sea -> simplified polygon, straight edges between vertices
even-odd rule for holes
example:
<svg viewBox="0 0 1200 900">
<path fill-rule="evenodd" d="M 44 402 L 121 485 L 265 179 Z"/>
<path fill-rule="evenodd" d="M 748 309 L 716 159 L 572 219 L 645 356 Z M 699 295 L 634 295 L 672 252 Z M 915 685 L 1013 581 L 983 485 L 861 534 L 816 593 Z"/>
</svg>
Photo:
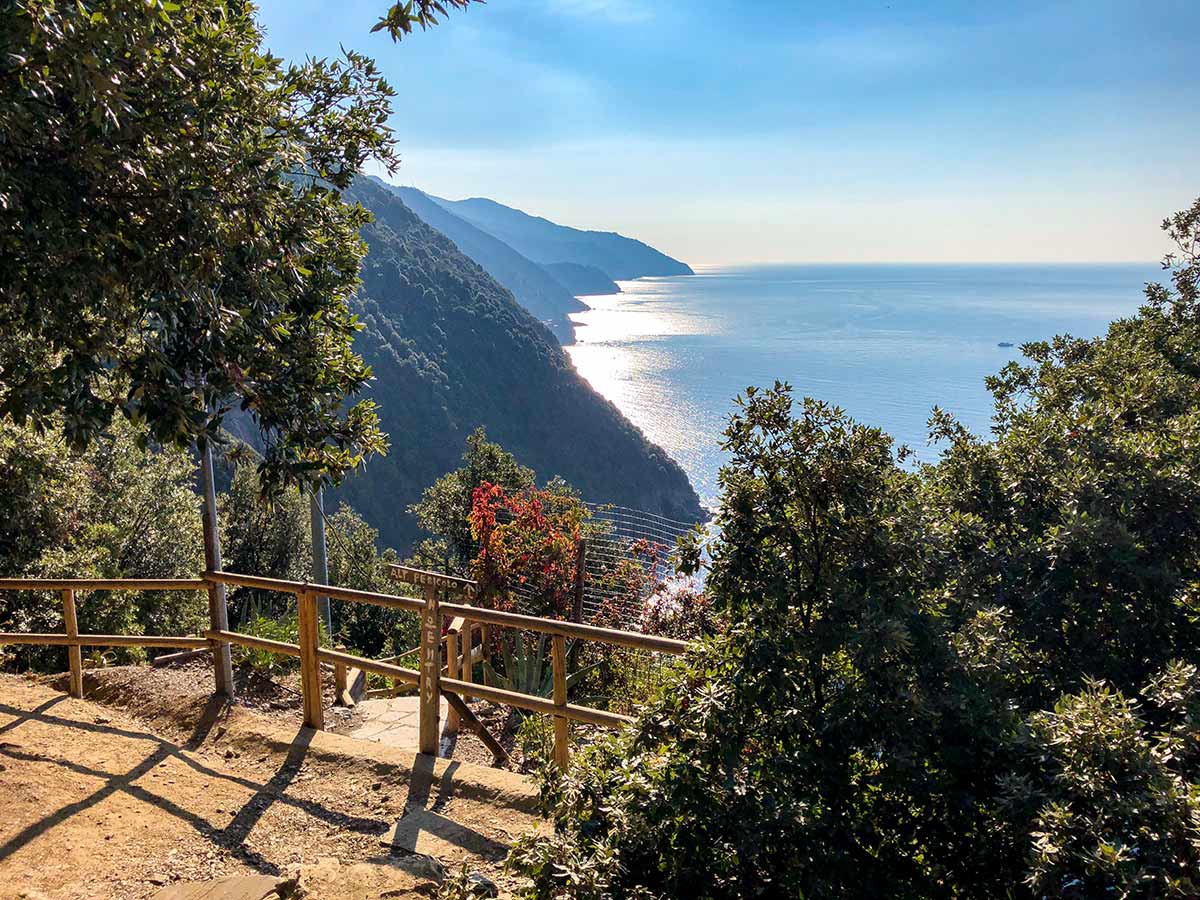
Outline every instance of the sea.
<svg viewBox="0 0 1200 900">
<path fill-rule="evenodd" d="M 1144 285 L 1164 274 L 1156 263 L 1114 264 L 822 264 L 698 267 L 695 275 L 621 281 L 621 294 L 583 297 L 591 309 L 573 315 L 576 343 L 566 348 L 580 374 L 683 467 L 706 506 L 716 506 L 718 471 L 726 458 L 718 445 L 735 397 L 749 385 L 768 387 L 777 380 L 790 382 L 797 398 L 808 395 L 840 406 L 857 420 L 883 428 L 922 461 L 935 461 L 942 449 L 929 443 L 927 423 L 933 406 L 942 406 L 979 435 L 990 433 L 992 402 L 983 380 L 1020 356 L 1020 344 L 1065 333 L 1085 338 L 1103 334 L 1111 320 L 1134 313 L 1144 300 Z"/>
</svg>

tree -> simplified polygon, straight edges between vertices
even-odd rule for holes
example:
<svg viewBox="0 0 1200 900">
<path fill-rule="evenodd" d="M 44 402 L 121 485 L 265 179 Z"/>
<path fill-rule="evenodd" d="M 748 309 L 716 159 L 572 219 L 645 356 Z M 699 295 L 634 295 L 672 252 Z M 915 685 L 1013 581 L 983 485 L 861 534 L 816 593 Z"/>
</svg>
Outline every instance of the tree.
<svg viewBox="0 0 1200 900">
<path fill-rule="evenodd" d="M 57 433 L 39 434 L 8 422 L 0 424 L 0 508 L 6 511 L 0 526 L 0 571 L 7 577 L 192 578 L 201 567 L 198 501 L 193 490 L 194 464 L 187 454 L 173 450 L 143 450 L 137 445 L 146 439 L 135 427 L 117 421 L 111 434 L 82 454 L 70 451 Z M 94 592 L 81 593 L 78 605 L 80 630 L 96 633 L 187 634 L 200 630 L 206 621 L 206 600 L 200 592 Z M 62 631 L 62 602 L 56 593 L 4 592 L 0 595 L 0 630 L 43 632 Z M 62 668 L 61 650 L 31 648 L 17 651 L 22 665 Z"/>
<path fill-rule="evenodd" d="M 471 535 L 478 542 L 479 552 L 471 564 L 471 575 L 478 583 L 480 596 L 492 606 L 511 609 L 519 599 L 522 613 L 566 619 L 572 609 L 578 561 L 577 548 L 582 524 L 589 514 L 587 509 L 563 482 L 557 481 L 543 489 L 531 487 L 514 494 L 486 481 L 473 491 L 470 523 Z"/>
<path fill-rule="evenodd" d="M 137 432 L 161 444 L 184 447 L 201 438 L 218 440 L 221 422 L 234 407 L 248 414 L 264 437 L 263 489 L 337 479 L 387 444 L 370 401 L 343 404 L 369 381 L 371 371 L 350 348 L 357 325 L 348 308 L 365 248 L 357 232 L 370 215 L 339 196 L 369 157 L 394 167 L 394 146 L 385 126 L 393 93 L 370 60 L 358 54 L 288 66 L 262 49 L 252 5 L 211 0 L 185 4 L 131 0 L 102 3 L 18 0 L 0 21 L 6 71 L 0 82 L 0 379 L 0 413 L 42 429 L 60 426 L 73 448 L 92 444 L 118 414 L 145 427 Z"/>
<path fill-rule="evenodd" d="M 228 493 L 218 496 L 218 519 L 222 527 L 223 563 L 228 570 L 288 580 L 309 581 L 312 569 L 312 561 L 309 501 L 296 489 L 283 490 L 269 500 L 264 499 L 254 455 L 250 453 L 237 464 Z M 239 623 L 259 614 L 270 616 L 282 614 L 292 599 L 287 595 L 246 587 L 236 587 L 228 595 L 230 621 Z"/>
<path fill-rule="evenodd" d="M 548 776 L 543 794 L 556 834 L 526 838 L 511 857 L 528 897 L 890 897 L 894 898 L 1191 897 L 1200 883 L 1200 684 L 1195 667 L 1200 644 L 1200 201 L 1163 224 L 1181 250 L 1167 261 L 1173 284 L 1147 286 L 1148 304 L 1094 341 L 1061 337 L 1023 347 L 1028 363 L 1010 365 L 988 383 L 995 399 L 993 440 L 982 440 L 936 409 L 930 430 L 948 446 L 939 463 L 906 469 L 886 436 L 813 399 L 795 405 L 788 386 L 746 392 L 726 432 L 721 504 L 705 593 L 726 626 L 690 653 L 686 668 L 645 709 L 634 729 L 588 750 L 568 777 Z M 690 549 L 689 569 L 703 559 L 698 544 Z"/>
<path fill-rule="evenodd" d="M 448 563 L 455 573 L 464 574 L 479 550 L 479 543 L 472 533 L 473 496 L 476 489 L 486 482 L 511 493 L 518 493 L 534 485 L 535 476 L 532 470 L 519 464 L 515 458 L 498 444 L 488 441 L 483 427 L 478 427 L 467 439 L 461 467 L 441 477 L 425 491 L 420 502 L 410 507 L 422 528 L 444 542 L 448 552 Z M 429 547 L 428 554 L 435 552 Z"/>
<path fill-rule="evenodd" d="M 378 532 L 348 505 L 342 503 L 327 524 L 330 583 L 353 589 L 395 594 L 399 586 L 390 574 L 389 567 L 399 560 L 391 548 L 380 552 L 377 548 Z M 387 652 L 391 655 L 416 647 L 419 641 L 419 617 L 413 612 L 360 603 L 335 601 L 333 605 L 333 626 L 338 638 L 357 653 L 376 658 Z"/>
</svg>

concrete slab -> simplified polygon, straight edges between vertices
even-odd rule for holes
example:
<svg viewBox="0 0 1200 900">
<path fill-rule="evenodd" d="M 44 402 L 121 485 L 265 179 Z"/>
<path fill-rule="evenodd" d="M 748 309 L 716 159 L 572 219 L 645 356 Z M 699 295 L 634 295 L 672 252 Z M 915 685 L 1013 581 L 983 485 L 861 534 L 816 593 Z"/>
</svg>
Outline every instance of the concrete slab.
<svg viewBox="0 0 1200 900">
<path fill-rule="evenodd" d="M 419 698 L 415 696 L 368 699 L 360 702 L 357 708 L 362 717 L 361 723 L 346 735 L 357 739 L 372 741 L 400 749 L 415 750 L 419 747 Z M 443 698 L 440 704 L 440 719 L 443 729 L 443 735 L 448 712 L 448 704 Z"/>
<path fill-rule="evenodd" d="M 152 900 L 264 900 L 264 898 L 278 898 L 276 888 L 285 880 L 275 876 L 260 875 L 233 877 L 215 881 L 176 884 L 165 888 L 154 894 Z"/>
</svg>

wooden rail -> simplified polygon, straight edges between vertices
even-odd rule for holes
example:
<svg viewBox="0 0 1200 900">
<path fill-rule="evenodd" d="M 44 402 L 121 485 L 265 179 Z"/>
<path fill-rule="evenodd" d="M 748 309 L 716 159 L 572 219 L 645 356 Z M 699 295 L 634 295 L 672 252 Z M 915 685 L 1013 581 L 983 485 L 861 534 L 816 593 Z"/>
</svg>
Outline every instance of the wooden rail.
<svg viewBox="0 0 1200 900">
<path fill-rule="evenodd" d="M 154 647 L 192 649 L 199 649 L 208 647 L 208 641 L 202 637 L 89 634 L 25 633 L 0 633 L 0 644 L 67 646 L 71 647 L 94 646 L 129 647 Z"/>
<path fill-rule="evenodd" d="M 53 590 L 63 595 L 65 634 L 0 633 L 0 644 L 60 645 L 70 648 L 71 695 L 83 696 L 81 646 L 145 646 L 217 650 L 233 644 L 300 659 L 305 725 L 320 730 L 324 725 L 320 665 L 333 666 L 339 698 L 344 690 L 347 670 L 379 674 L 399 683 L 417 685 L 420 699 L 419 752 L 437 755 L 439 739 L 439 701 L 444 696 L 451 707 L 447 727 L 454 730 L 463 721 L 483 739 L 499 760 L 506 754 L 465 703 L 466 698 L 478 698 L 554 717 L 554 761 L 564 769 L 568 764 L 570 720 L 617 729 L 633 721 L 630 717 L 568 702 L 566 639 L 595 641 L 658 653 L 683 654 L 689 643 L 662 637 L 494 610 L 455 602 L 443 602 L 441 594 L 464 599 L 475 597 L 478 589 L 474 581 L 402 566 L 390 567 L 396 581 L 421 587 L 423 596 L 418 598 L 223 571 L 209 571 L 200 579 L 0 579 L 0 590 Z M 207 590 L 211 593 L 223 584 L 294 594 L 299 614 L 299 644 L 294 644 L 238 633 L 225 627 L 211 628 L 199 636 L 97 635 L 77 632 L 76 591 L 107 590 Z M 417 670 L 318 646 L 317 596 L 418 612 L 421 616 L 421 640 Z M 492 630 L 499 627 L 550 635 L 553 694 L 548 698 L 473 682 L 473 663 L 488 658 Z M 453 620 L 443 634 L 443 623 L 446 616 Z M 476 632 L 482 633 L 478 648 L 473 641 Z M 213 652 L 215 667 L 221 654 Z"/>
<path fill-rule="evenodd" d="M 478 622 L 568 638 L 591 640 L 630 648 L 677 655 L 685 654 L 689 647 L 688 642 L 669 638 L 596 626 L 585 625 L 563 620 L 559 620 L 451 603 L 443 603 L 440 608 L 444 614 L 468 616 Z"/>
<path fill-rule="evenodd" d="M 0 590 L 128 590 L 148 591 L 171 590 L 205 590 L 209 586 L 205 579 L 10 579 L 0 579 Z"/>
<path fill-rule="evenodd" d="M 0 633 L 0 644 L 68 646 L 69 692 L 73 697 L 82 698 L 84 693 L 82 646 L 158 647 L 195 650 L 215 646 L 203 637 L 83 634 L 78 633 L 76 591 L 109 590 L 193 591 L 206 589 L 208 585 L 203 579 L 0 579 L 0 590 L 38 590 L 59 592 L 63 602 L 64 634 Z"/>
</svg>

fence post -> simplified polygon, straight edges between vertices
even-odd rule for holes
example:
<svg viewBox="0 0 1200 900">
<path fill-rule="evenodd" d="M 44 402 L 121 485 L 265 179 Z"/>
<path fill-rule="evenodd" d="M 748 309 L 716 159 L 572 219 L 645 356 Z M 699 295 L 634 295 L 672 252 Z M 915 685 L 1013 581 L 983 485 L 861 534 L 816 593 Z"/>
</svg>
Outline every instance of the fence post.
<svg viewBox="0 0 1200 900">
<path fill-rule="evenodd" d="M 334 703 L 338 705 L 345 705 L 346 694 L 348 687 L 348 668 L 345 662 L 334 662 L 334 678 L 335 682 Z M 339 652 L 346 653 L 346 647 L 342 645 L 338 645 L 335 649 Z"/>
<path fill-rule="evenodd" d="M 489 674 L 491 662 L 492 650 L 492 642 L 493 632 L 491 624 L 486 623 L 482 626 L 481 637 L 481 658 L 483 663 L 482 672 L 483 685 L 492 686 L 492 680 Z"/>
<path fill-rule="evenodd" d="M 463 657 L 463 664 L 461 668 L 459 679 L 469 683 L 473 683 L 473 623 L 469 620 L 464 620 L 462 631 L 461 646 Z"/>
<path fill-rule="evenodd" d="M 445 637 L 447 674 L 449 678 L 459 679 L 459 635 L 451 630 Z M 454 736 L 458 733 L 460 720 L 459 713 L 452 705 L 448 710 L 446 725 L 446 732 Z"/>
<path fill-rule="evenodd" d="M 317 653 L 319 637 L 317 602 L 315 594 L 308 590 L 297 593 L 302 691 L 303 695 L 304 725 L 317 730 L 323 730 L 323 700 L 321 690 L 320 668 Z"/>
<path fill-rule="evenodd" d="M 424 589 L 424 608 L 422 612 L 419 691 L 419 752 L 434 756 L 438 755 L 440 739 L 439 731 L 441 623 L 441 614 L 436 589 L 427 585 Z"/>
<path fill-rule="evenodd" d="M 201 458 L 200 462 L 203 492 L 202 518 L 206 571 L 220 571 L 222 567 L 222 555 L 217 519 L 215 487 L 211 447 L 208 439 L 202 439 L 199 443 Z M 215 692 L 232 699 L 234 695 L 234 687 L 230 643 L 214 640 L 211 644 L 214 668 Z M 210 628 L 214 630 L 227 631 L 229 627 L 225 584 L 210 582 L 208 587 Z"/>
<path fill-rule="evenodd" d="M 574 590 L 573 620 L 577 623 L 582 623 L 583 619 L 584 584 L 586 573 L 586 542 L 585 538 L 580 538 L 577 543 L 576 568 Z"/>
<path fill-rule="evenodd" d="M 556 707 L 565 708 L 567 701 L 567 684 L 565 638 L 561 635 L 552 635 L 553 701 Z M 564 715 L 555 715 L 554 720 L 554 761 L 560 770 L 565 772 L 569 764 L 569 721 Z"/>
<path fill-rule="evenodd" d="M 71 697 L 82 698 L 84 694 L 83 689 L 82 657 L 80 644 L 76 643 L 68 647 L 70 677 L 69 678 L 69 690 Z M 74 590 L 69 588 L 62 591 L 64 624 L 66 633 L 69 637 L 77 638 L 79 634 Z"/>
</svg>

